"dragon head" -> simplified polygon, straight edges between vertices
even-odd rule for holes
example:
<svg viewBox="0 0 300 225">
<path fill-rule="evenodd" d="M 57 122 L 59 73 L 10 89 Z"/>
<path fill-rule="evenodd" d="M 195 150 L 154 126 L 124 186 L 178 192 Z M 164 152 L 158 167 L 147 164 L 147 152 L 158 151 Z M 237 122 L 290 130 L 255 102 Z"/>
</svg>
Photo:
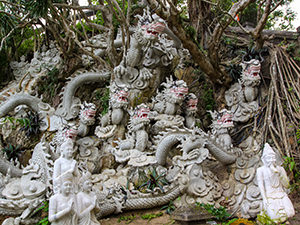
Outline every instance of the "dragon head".
<svg viewBox="0 0 300 225">
<path fill-rule="evenodd" d="M 137 106 L 136 106 L 135 110 L 131 113 L 130 123 L 130 127 L 133 127 L 138 124 L 142 124 L 146 125 L 149 124 L 150 121 L 149 116 L 150 112 L 150 108 L 145 104 L 141 104 Z"/>
<path fill-rule="evenodd" d="M 257 83 L 259 84 L 261 78 L 260 77 L 261 64 L 259 60 L 253 59 L 249 61 L 243 61 L 241 65 L 242 65 L 243 69 L 242 74 L 242 81 L 246 82 Z"/>
<path fill-rule="evenodd" d="M 234 126 L 232 118 L 233 116 L 231 112 L 226 109 L 224 109 L 219 112 L 215 111 L 214 112 L 210 111 L 209 111 L 211 115 L 213 120 L 212 127 L 216 129 L 227 128 L 232 128 Z"/>
<path fill-rule="evenodd" d="M 127 89 L 125 89 L 117 88 L 113 90 L 112 93 L 111 97 L 110 102 L 112 108 L 123 108 L 127 107 L 128 103 L 129 91 L 128 93 Z"/>
<path fill-rule="evenodd" d="M 83 102 L 85 103 L 81 105 L 81 109 L 79 118 L 82 123 L 89 126 L 94 124 L 95 122 L 96 108 L 95 104 L 91 103 Z"/>
<path fill-rule="evenodd" d="M 148 106 L 144 104 L 142 104 L 138 105 L 135 109 L 135 110 L 133 114 L 133 118 L 136 119 L 145 120 L 149 120 L 149 116 L 150 110 Z"/>
<path fill-rule="evenodd" d="M 167 82 L 162 84 L 163 85 L 166 87 L 165 91 L 166 97 L 166 101 L 173 103 L 181 104 L 185 98 L 188 93 L 188 88 L 186 83 L 182 80 L 173 81 L 172 78 L 171 79 L 167 79 Z"/>
<path fill-rule="evenodd" d="M 191 93 L 189 93 L 186 97 L 184 101 L 184 110 L 188 113 L 196 113 L 197 109 L 198 99 L 195 94 Z"/>
<path fill-rule="evenodd" d="M 141 16 L 137 15 L 138 19 L 139 17 L 138 26 L 144 38 L 151 41 L 157 39 L 159 34 L 163 32 L 166 26 L 165 22 L 159 17 L 155 14 L 151 16 L 151 14 L 149 9 L 148 7 L 144 9 L 143 16 Z"/>
<path fill-rule="evenodd" d="M 151 40 L 155 40 L 161 32 L 165 29 L 166 25 L 164 23 L 160 22 L 151 22 L 153 23 L 146 24 L 141 27 L 143 33 L 145 38 Z"/>
<path fill-rule="evenodd" d="M 66 125 L 65 125 L 63 129 L 62 130 L 62 134 L 64 138 L 64 140 L 66 140 L 70 139 L 75 140 L 78 134 L 78 126 L 75 124 L 71 123 Z"/>
</svg>

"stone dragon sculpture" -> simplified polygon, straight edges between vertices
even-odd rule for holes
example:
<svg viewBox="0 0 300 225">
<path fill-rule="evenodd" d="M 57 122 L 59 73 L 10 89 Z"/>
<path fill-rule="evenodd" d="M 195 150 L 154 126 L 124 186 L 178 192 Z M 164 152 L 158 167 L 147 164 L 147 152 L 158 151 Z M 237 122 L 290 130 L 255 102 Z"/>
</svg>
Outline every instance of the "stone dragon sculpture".
<svg viewBox="0 0 300 225">
<path fill-rule="evenodd" d="M 45 197 L 50 195 L 49 189 L 51 186 L 51 179 L 52 175 L 53 163 L 49 154 L 49 144 L 42 139 L 42 141 L 36 145 L 33 151 L 32 157 L 30 160 L 29 165 L 22 169 L 21 177 L 12 179 L 13 180 L 8 179 L 8 182 L 5 186 L 2 192 L 2 198 L 0 198 L 0 213 L 6 215 L 14 215 L 14 216 L 22 214 L 23 218 L 26 214 L 30 215 L 27 209 L 35 210 L 30 206 L 39 204 L 47 198 Z"/>
<path fill-rule="evenodd" d="M 227 148 L 227 150 L 233 147 L 232 144 L 231 136 L 229 135 L 228 130 L 233 127 L 232 114 L 228 110 L 224 109 L 222 111 L 216 112 L 209 111 L 213 119 L 213 121 L 211 125 L 212 130 L 211 131 L 213 135 L 217 136 L 223 145 L 226 150 Z"/>
<path fill-rule="evenodd" d="M 95 135 L 101 139 L 106 139 L 112 137 L 115 133 L 117 127 L 125 124 L 127 119 L 127 118 L 128 96 L 129 94 L 127 89 L 125 88 L 119 88 L 115 86 L 117 85 L 112 84 L 110 88 L 110 94 L 109 107 L 108 111 L 105 115 L 101 117 L 101 122 L 100 126 L 97 126 L 95 131 Z"/>
<path fill-rule="evenodd" d="M 72 139 L 76 156 L 72 155 L 81 176 L 86 169 L 94 175 L 93 185 L 97 198 L 96 203 L 99 209 L 98 218 L 128 210 L 149 208 L 166 204 L 180 196 L 174 203 L 178 206 L 193 205 L 197 202 L 219 205 L 226 203 L 233 213 L 249 218 L 255 216 L 261 210 L 261 200 L 254 174 L 259 164 L 259 159 L 252 151 L 244 152 L 233 146 L 228 129 L 233 126 L 233 121 L 246 122 L 258 108 L 257 98 L 258 92 L 260 62 L 255 60 L 245 63 L 243 74 L 239 82 L 226 93 L 226 100 L 234 115 L 226 110 L 211 113 L 213 120 L 212 131 L 207 133 L 196 127 L 196 113 L 198 101 L 196 95 L 188 92 L 188 87 L 185 81 L 159 77 L 159 70 L 170 65 L 175 55 L 169 51 L 180 47 L 180 43 L 161 19 L 146 10 L 140 19 L 138 27 L 131 38 L 129 49 L 124 53 L 123 62 L 112 71 L 88 72 L 73 76 L 64 89 L 60 103 L 56 111 L 36 97 L 24 92 L 9 96 L 0 106 L 0 117 L 5 116 L 17 106 L 26 104 L 32 110 L 40 113 L 48 122 L 42 131 L 47 134 L 52 148 L 43 139 L 34 149 L 29 165 L 21 169 L 4 159 L 0 159 L 0 171 L 6 176 L 0 200 L 0 213 L 10 214 L 15 216 L 20 215 L 20 220 L 24 222 L 32 216 L 33 206 L 37 206 L 51 195 L 51 183 L 53 163 L 59 152 L 59 146 L 68 139 Z M 100 125 L 95 127 L 94 136 L 86 136 L 91 133 L 88 127 L 95 123 L 96 107 L 93 103 L 81 103 L 81 99 L 74 97 L 80 85 L 91 82 L 99 82 L 111 79 L 109 108 L 108 113 L 100 117 Z M 139 181 L 154 168 L 159 177 L 164 177 L 167 183 L 160 187 L 141 191 Z M 158 83 L 164 80 L 161 87 L 154 98 L 146 104 L 138 104 L 139 94 L 151 86 L 151 82 Z M 112 157 L 113 167 L 102 167 L 104 154 Z M 163 34 L 169 35 L 174 41 L 168 40 Z M 129 105 L 136 106 L 133 111 L 128 109 Z M 50 53 L 42 56 L 48 58 Z M 74 186 L 79 185 L 74 181 Z"/>
<path fill-rule="evenodd" d="M 243 61 L 242 64 L 243 69 L 241 78 L 238 83 L 235 83 L 230 89 L 225 92 L 225 99 L 228 106 L 231 107 L 231 111 L 233 112 L 233 121 L 242 122 L 246 122 L 258 111 L 259 105 L 257 100 L 258 92 L 258 88 L 261 79 L 259 74 L 261 66 L 260 61 L 255 59 L 248 61 Z"/>
<path fill-rule="evenodd" d="M 64 89 L 65 90 L 61 93 L 62 97 L 62 101 L 58 107 L 56 111 L 56 115 L 58 115 L 68 120 L 72 119 L 78 116 L 80 109 L 80 101 L 79 99 L 74 97 L 76 91 L 82 84 L 87 83 L 98 82 L 102 82 L 109 79 L 111 74 L 110 72 L 99 72 L 101 73 L 93 72 L 88 72 L 75 77 L 76 78 L 71 78 L 71 80 Z"/>
<path fill-rule="evenodd" d="M 122 150 L 136 149 L 140 151 L 144 151 L 147 147 L 148 143 L 148 137 L 147 126 L 149 125 L 150 121 L 148 117 L 150 111 L 149 107 L 144 104 L 142 104 L 137 106 L 131 116 L 128 126 L 128 135 L 127 139 L 123 140 L 119 143 L 119 148 Z"/>
<path fill-rule="evenodd" d="M 149 11 L 149 8 L 145 8 L 143 16 L 138 16 L 139 18 L 138 25 L 130 40 L 130 47 L 127 52 L 120 65 L 115 68 L 114 71 L 116 85 L 120 87 L 126 87 L 130 89 L 145 89 L 149 84 L 150 79 L 153 77 L 153 67 L 159 67 L 159 65 L 168 66 L 173 58 L 173 56 L 165 50 L 166 47 L 158 41 L 158 36 L 163 33 L 164 33 L 173 39 L 175 47 L 178 48 L 181 44 L 179 40 L 168 28 L 163 20 L 156 16 L 152 16 Z"/>
</svg>

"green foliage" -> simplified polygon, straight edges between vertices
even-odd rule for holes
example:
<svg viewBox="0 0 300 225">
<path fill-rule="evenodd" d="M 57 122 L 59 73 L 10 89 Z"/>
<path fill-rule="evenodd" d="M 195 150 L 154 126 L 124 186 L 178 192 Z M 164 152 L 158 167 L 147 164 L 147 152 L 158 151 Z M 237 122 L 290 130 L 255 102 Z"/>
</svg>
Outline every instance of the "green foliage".
<svg viewBox="0 0 300 225">
<path fill-rule="evenodd" d="M 287 8 L 285 11 L 283 8 L 277 8 L 274 12 L 269 15 L 268 20 L 266 25 L 266 29 L 271 29 L 288 30 L 293 28 L 292 22 L 294 21 L 296 17 L 296 13 L 289 7 L 289 3 L 293 1 L 294 0 L 285 0 L 279 5 L 284 6 L 288 7 Z"/>
<path fill-rule="evenodd" d="M 297 143 L 300 144 L 300 126 L 296 131 L 296 133 Z"/>
<path fill-rule="evenodd" d="M 133 215 L 125 216 L 120 216 L 118 220 L 118 224 L 119 223 L 122 221 L 126 221 L 126 224 L 128 224 L 132 222 L 136 217 L 136 215 L 132 214 Z"/>
<path fill-rule="evenodd" d="M 98 100 L 100 100 L 100 108 L 102 109 L 101 114 L 101 115 L 105 115 L 108 111 L 109 107 L 109 98 L 110 100 L 109 88 L 105 88 L 107 89 L 105 90 L 104 94 L 99 91 L 96 92 L 95 98 Z"/>
<path fill-rule="evenodd" d="M 221 206 L 219 208 L 215 208 L 214 205 L 201 203 L 197 202 L 196 201 L 196 205 L 197 207 L 201 207 L 203 208 L 208 212 L 213 215 L 216 219 L 220 221 L 224 221 L 228 219 L 228 218 L 232 215 L 227 212 L 225 207 Z"/>
<path fill-rule="evenodd" d="M 161 210 L 166 210 L 166 213 L 170 215 L 175 209 L 176 208 L 173 201 L 170 201 L 169 204 L 166 205 L 161 208 Z"/>
<path fill-rule="evenodd" d="M 255 26 L 256 26 L 257 22 L 257 13 L 258 7 L 256 2 L 252 3 L 250 3 L 240 15 L 239 17 L 240 19 L 240 23 L 243 24 L 246 22 L 251 23 Z"/>
<path fill-rule="evenodd" d="M 147 214 L 141 215 L 141 218 L 145 220 L 148 220 L 148 222 L 155 218 L 159 217 L 163 215 L 163 212 L 160 212 L 156 214 Z"/>
<path fill-rule="evenodd" d="M 48 217 L 46 217 L 42 219 L 36 224 L 39 225 L 47 225 L 51 223 L 48 221 Z"/>
<path fill-rule="evenodd" d="M 31 16 L 37 18 L 42 17 L 46 17 L 48 13 L 48 10 L 50 6 L 51 2 L 50 0 L 24 0 L 26 1 L 22 1 L 23 6 L 24 4 L 25 10 L 26 12 L 30 13 Z"/>
<path fill-rule="evenodd" d="M 29 125 L 30 123 L 29 119 L 27 118 L 17 118 L 8 116 L 3 118 L 2 117 L 1 124 L 3 124 L 9 122 L 12 124 L 13 124 L 13 129 L 16 129 L 17 125 L 18 126 L 24 127 Z"/>
<path fill-rule="evenodd" d="M 293 183 L 290 186 L 291 191 L 297 191 L 297 193 L 299 193 L 300 185 L 300 172 L 296 165 L 296 163 L 293 157 L 289 157 L 285 156 L 284 159 L 284 164 L 283 162 L 284 167 L 287 171 L 293 175 L 293 180 L 291 182 Z"/>
<path fill-rule="evenodd" d="M 29 112 L 28 112 L 26 117 L 24 118 L 17 118 L 8 116 L 1 119 L 1 124 L 3 124 L 9 122 L 14 125 L 13 126 L 12 128 L 15 129 L 19 126 L 20 127 L 20 131 L 24 131 L 26 135 L 27 136 L 29 137 L 30 136 L 39 134 L 40 130 L 39 131 L 40 126 L 40 122 L 38 113 L 32 113 L 31 111 Z"/>
<path fill-rule="evenodd" d="M 8 160 L 12 160 L 12 159 L 14 160 L 18 158 L 18 154 L 21 150 L 20 151 L 20 147 L 19 145 L 15 147 L 11 144 L 9 144 L 9 145 L 3 148 L 2 150 L 6 155 L 8 159 Z"/>
<path fill-rule="evenodd" d="M 213 110 L 215 108 L 216 104 L 214 97 L 213 90 L 214 89 L 212 89 L 206 84 L 205 83 L 203 87 L 204 93 L 203 91 L 202 99 L 204 102 L 206 111 L 209 110 Z"/>
<path fill-rule="evenodd" d="M 22 4 L 25 8 L 25 12 L 29 13 L 31 17 L 36 18 L 43 18 L 47 17 L 48 13 L 52 6 L 52 3 L 65 3 L 65 1 L 63 0 L 21 0 L 20 4 Z"/>
<path fill-rule="evenodd" d="M 237 82 L 240 77 L 240 75 L 242 71 L 242 67 L 240 65 L 236 64 L 230 64 L 229 66 L 225 67 L 227 73 L 229 74 L 233 81 Z"/>
<path fill-rule="evenodd" d="M 19 22 L 19 17 L 15 15 L 13 10 L 8 8 L 6 4 L 0 3 L 0 10 L 8 13 L 9 14 L 4 13 L 0 13 L 0 38 L 1 42 L 0 57 L 0 83 L 7 82 L 13 79 L 13 76 L 9 68 L 9 63 L 13 60 L 18 60 L 19 56 L 24 55 L 32 51 L 33 47 L 33 30 L 27 27 L 17 28 Z"/>
<path fill-rule="evenodd" d="M 294 59 L 295 60 L 299 62 L 300 62 L 300 57 L 299 56 L 295 56 Z"/>
<path fill-rule="evenodd" d="M 279 224 L 277 223 L 270 218 L 265 212 L 264 210 L 262 213 L 261 211 L 261 213 L 257 215 L 257 220 L 258 224 L 263 225 L 275 225 Z M 280 224 L 282 225 L 286 224 L 284 223 Z"/>
<path fill-rule="evenodd" d="M 44 94 L 44 96 L 46 96 L 50 99 L 51 99 L 55 96 L 56 92 L 56 89 L 58 82 L 59 84 L 58 79 L 59 70 L 55 67 L 53 69 L 49 70 L 47 75 L 43 78 L 43 80 L 39 86 L 39 88 L 38 92 Z"/>
<path fill-rule="evenodd" d="M 289 43 L 287 46 L 286 51 L 289 53 L 291 53 L 296 49 L 297 45 L 294 41 L 293 43 Z"/>
<path fill-rule="evenodd" d="M 164 185 L 168 185 L 168 181 L 164 178 L 165 174 L 164 173 L 159 175 L 156 172 L 154 168 L 147 176 L 147 181 L 143 183 L 143 184 L 138 187 L 138 189 L 142 189 L 145 188 L 153 191 L 155 187 L 159 187 L 162 191 L 164 191 L 163 188 Z"/>
<path fill-rule="evenodd" d="M 25 131 L 26 136 L 31 136 L 38 135 L 40 132 L 40 122 L 38 113 L 33 113 L 30 111 L 27 116 L 26 118 L 21 118 L 21 119 L 24 123 L 21 124 L 22 128 L 19 130 L 24 131 Z M 18 118 L 17 120 L 19 120 Z"/>
<path fill-rule="evenodd" d="M 42 212 L 42 219 L 35 225 L 47 225 L 51 223 L 48 220 L 49 203 L 48 201 L 44 201 L 42 204 L 42 206 L 35 210 L 34 214 L 38 212 Z"/>
<path fill-rule="evenodd" d="M 236 218 L 231 219 L 230 221 L 222 223 L 222 225 L 229 225 L 233 223 L 239 219 Z"/>
</svg>

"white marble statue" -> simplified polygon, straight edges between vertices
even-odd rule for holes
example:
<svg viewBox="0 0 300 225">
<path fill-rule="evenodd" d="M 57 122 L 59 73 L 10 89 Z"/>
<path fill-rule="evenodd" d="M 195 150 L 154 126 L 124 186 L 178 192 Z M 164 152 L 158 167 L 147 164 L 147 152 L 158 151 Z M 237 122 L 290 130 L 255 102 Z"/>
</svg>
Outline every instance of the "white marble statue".
<svg viewBox="0 0 300 225">
<path fill-rule="evenodd" d="M 77 219 L 77 215 L 75 209 L 75 197 L 73 193 L 73 178 L 72 174 L 68 173 L 65 174 L 61 176 L 60 175 L 60 180 L 61 184 L 59 190 L 61 191 L 52 196 L 49 201 L 49 212 L 48 219 L 51 223 L 53 225 L 74 225 L 78 224 Z"/>
<path fill-rule="evenodd" d="M 91 174 L 88 172 L 84 174 L 83 175 L 80 180 L 81 186 L 81 191 L 77 194 L 76 198 L 77 202 L 78 225 L 100 225 L 100 224 L 97 220 L 95 215 L 95 211 L 98 209 L 96 201 L 97 201 L 97 197 L 95 193 L 92 190 L 92 185 L 93 187 L 90 177 L 91 179 Z"/>
<path fill-rule="evenodd" d="M 262 160 L 264 165 L 257 169 L 257 178 L 258 184 L 261 194 L 263 201 L 263 209 L 270 218 L 276 222 L 284 222 L 288 218 L 294 216 L 295 213 L 293 205 L 286 192 L 289 186 L 288 178 L 285 171 L 283 167 L 276 165 L 276 160 L 274 151 L 268 143 L 266 143 L 263 150 Z"/>
<path fill-rule="evenodd" d="M 72 139 L 68 139 L 67 141 L 62 144 L 60 148 L 61 156 L 54 162 L 53 179 L 53 185 L 54 193 L 57 193 L 57 188 L 58 190 L 59 185 L 61 185 L 61 179 L 60 179 L 63 175 L 70 174 L 73 176 L 73 184 L 76 176 L 77 178 L 79 175 L 77 164 L 76 160 L 73 159 L 74 149 L 73 151 L 74 145 Z"/>
</svg>

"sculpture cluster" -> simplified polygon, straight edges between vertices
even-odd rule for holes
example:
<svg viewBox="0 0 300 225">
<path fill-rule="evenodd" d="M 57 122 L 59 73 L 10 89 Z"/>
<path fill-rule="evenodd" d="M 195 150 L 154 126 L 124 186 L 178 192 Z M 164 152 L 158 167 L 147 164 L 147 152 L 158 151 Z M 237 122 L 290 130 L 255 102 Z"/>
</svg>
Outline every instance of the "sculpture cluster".
<svg viewBox="0 0 300 225">
<path fill-rule="evenodd" d="M 35 148 L 29 165 L 23 169 L 19 169 L 13 163 L 0 158 L 0 168 L 5 183 L 1 186 L 0 213 L 18 216 L 12 223 L 20 223 L 31 220 L 33 210 L 45 200 L 49 198 L 49 221 L 53 224 L 99 224 L 97 218 L 127 210 L 149 208 L 165 204 L 177 198 L 174 204 L 178 207 L 189 207 L 197 202 L 218 205 L 226 204 L 233 214 L 247 218 L 254 217 L 264 209 L 273 220 L 282 221 L 293 215 L 293 208 L 285 192 L 288 182 L 283 168 L 275 165 L 274 154 L 269 152 L 270 146 L 266 145 L 262 155 L 264 166 L 260 167 L 260 145 L 252 135 L 238 146 L 233 146 L 229 130 L 234 126 L 234 122 L 244 123 L 254 116 L 259 107 L 257 99 L 258 93 L 260 62 L 255 60 L 244 62 L 244 68 L 241 79 L 226 92 L 226 101 L 231 110 L 223 109 L 218 112 L 211 112 L 213 121 L 211 132 L 207 133 L 196 126 L 196 115 L 198 100 L 195 94 L 189 92 L 187 84 L 182 80 L 175 80 L 164 72 L 172 63 L 173 58 L 177 57 L 180 46 L 176 37 L 161 19 L 145 11 L 135 32 L 132 36 L 130 46 L 119 66 L 114 69 L 113 76 L 110 71 L 94 72 L 87 72 L 71 78 L 64 89 L 60 104 L 56 110 L 44 103 L 38 98 L 23 92 L 8 97 L 0 106 L 0 117 L 4 116 L 19 105 L 24 105 L 39 113 L 44 123 L 40 130 L 45 134 L 56 133 L 48 136 L 49 145 L 44 137 Z M 111 78 L 109 107 L 107 113 L 99 118 L 100 123 L 95 125 L 97 109 L 93 103 L 82 103 L 80 99 L 75 97 L 76 90 L 84 83 L 99 82 Z M 152 100 L 148 99 L 141 104 L 137 104 L 145 90 L 152 94 Z M 44 54 L 45 59 L 54 50 L 49 50 L 49 54 Z M 169 36 L 172 40 L 167 39 L 165 35 Z M 156 89 L 156 93 L 149 90 Z M 271 175 L 277 179 L 270 179 Z"/>
</svg>

